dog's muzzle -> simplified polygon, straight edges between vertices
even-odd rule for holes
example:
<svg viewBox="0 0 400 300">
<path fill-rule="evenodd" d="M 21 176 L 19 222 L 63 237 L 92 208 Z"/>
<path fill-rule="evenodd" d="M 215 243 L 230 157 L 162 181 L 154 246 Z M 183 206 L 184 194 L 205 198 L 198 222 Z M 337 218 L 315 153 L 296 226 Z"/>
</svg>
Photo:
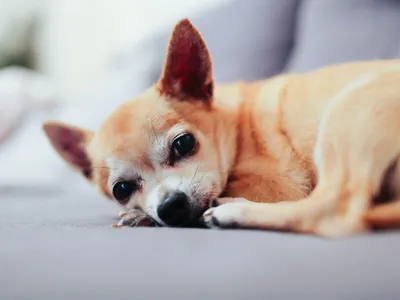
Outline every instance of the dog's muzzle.
<svg viewBox="0 0 400 300">
<path fill-rule="evenodd" d="M 189 197 L 184 193 L 180 191 L 177 191 L 167 194 L 163 202 L 158 206 L 157 211 L 158 216 L 163 222 L 169 226 L 182 226 L 189 222 L 191 217 L 191 210 L 189 201 Z"/>
</svg>

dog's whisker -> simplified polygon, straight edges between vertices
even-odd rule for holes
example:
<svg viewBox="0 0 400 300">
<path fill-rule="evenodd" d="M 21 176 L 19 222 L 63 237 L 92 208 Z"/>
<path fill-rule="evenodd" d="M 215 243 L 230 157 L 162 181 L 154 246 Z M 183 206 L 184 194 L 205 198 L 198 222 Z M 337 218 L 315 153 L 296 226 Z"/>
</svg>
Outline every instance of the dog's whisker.
<svg viewBox="0 0 400 300">
<path fill-rule="evenodd" d="M 191 180 L 189 184 L 189 186 L 190 188 L 199 170 L 200 166 L 202 162 L 202 160 L 198 165 Z"/>
<path fill-rule="evenodd" d="M 205 172 L 202 176 L 199 181 L 199 185 L 201 182 L 204 178 L 209 172 Z"/>
</svg>

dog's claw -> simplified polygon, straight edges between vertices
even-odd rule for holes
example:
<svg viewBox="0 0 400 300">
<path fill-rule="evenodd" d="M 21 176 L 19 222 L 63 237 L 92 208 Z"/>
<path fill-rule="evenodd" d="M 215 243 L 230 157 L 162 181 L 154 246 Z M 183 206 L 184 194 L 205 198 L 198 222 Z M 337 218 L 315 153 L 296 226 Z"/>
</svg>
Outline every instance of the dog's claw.
<svg viewBox="0 0 400 300">
<path fill-rule="evenodd" d="M 204 212 L 203 217 L 207 217 L 212 215 L 214 210 L 216 209 L 213 207 L 210 208 Z"/>
<path fill-rule="evenodd" d="M 124 227 L 123 220 L 121 219 L 118 223 L 114 224 L 111 225 L 112 228 L 114 228 L 118 229 Z"/>
<path fill-rule="evenodd" d="M 206 227 L 211 228 L 217 228 L 218 226 L 218 224 L 215 224 L 215 218 L 213 215 L 214 212 L 216 208 L 214 207 L 212 207 L 210 208 L 204 212 L 203 217 L 203 221 Z"/>
<path fill-rule="evenodd" d="M 125 210 L 121 210 L 119 213 L 119 218 L 122 219 L 123 218 L 127 215 L 127 211 Z"/>
<path fill-rule="evenodd" d="M 111 224 L 111 227 L 115 229 L 118 229 L 123 227 L 123 225 L 117 224 Z"/>
</svg>

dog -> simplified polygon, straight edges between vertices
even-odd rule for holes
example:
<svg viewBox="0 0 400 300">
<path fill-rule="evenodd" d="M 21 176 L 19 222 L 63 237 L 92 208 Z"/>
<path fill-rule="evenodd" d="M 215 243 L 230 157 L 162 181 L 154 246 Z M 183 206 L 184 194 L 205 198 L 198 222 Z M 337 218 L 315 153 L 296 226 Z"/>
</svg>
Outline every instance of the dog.
<svg viewBox="0 0 400 300">
<path fill-rule="evenodd" d="M 385 60 L 347 63 L 323 68 L 304 74 L 285 74 L 254 82 L 240 82 L 214 86 L 210 53 L 200 33 L 187 18 L 176 25 L 170 38 L 163 71 L 158 82 L 137 98 L 118 107 L 104 122 L 96 132 L 53 121 L 46 122 L 43 126 L 51 144 L 65 161 L 99 189 L 101 193 L 127 209 L 130 226 L 155 224 L 180 227 L 203 225 L 213 228 L 247 228 L 286 231 L 329 237 L 340 237 L 364 233 L 374 229 L 396 228 L 400 226 L 400 171 L 398 164 L 400 149 L 400 60 Z"/>
</svg>

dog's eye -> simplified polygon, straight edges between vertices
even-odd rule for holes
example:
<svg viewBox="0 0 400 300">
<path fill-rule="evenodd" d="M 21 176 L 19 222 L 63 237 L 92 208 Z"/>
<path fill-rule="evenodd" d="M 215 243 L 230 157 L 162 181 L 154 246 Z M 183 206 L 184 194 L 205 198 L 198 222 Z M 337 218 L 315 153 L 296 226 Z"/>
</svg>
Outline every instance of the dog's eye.
<svg viewBox="0 0 400 300">
<path fill-rule="evenodd" d="M 131 196 L 138 188 L 137 183 L 136 183 L 132 181 L 120 181 L 115 184 L 113 188 L 113 195 L 116 200 L 122 204 L 126 204 L 129 200 Z"/>
<path fill-rule="evenodd" d="M 187 133 L 182 135 L 181 135 L 175 139 L 172 145 L 173 150 L 175 155 L 179 157 L 185 157 L 189 155 L 193 152 L 194 149 L 196 144 L 196 140 L 192 134 Z"/>
</svg>

